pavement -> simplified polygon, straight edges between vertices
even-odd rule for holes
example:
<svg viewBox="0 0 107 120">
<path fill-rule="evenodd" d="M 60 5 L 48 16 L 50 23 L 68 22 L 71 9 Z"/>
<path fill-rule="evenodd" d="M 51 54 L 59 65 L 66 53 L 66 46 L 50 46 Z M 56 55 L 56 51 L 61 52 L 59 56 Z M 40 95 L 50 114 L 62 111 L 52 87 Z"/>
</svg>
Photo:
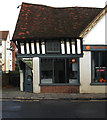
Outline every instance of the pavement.
<svg viewBox="0 0 107 120">
<path fill-rule="evenodd" d="M 93 94 L 87 93 L 89 94 L 75 93 L 38 93 L 40 94 L 27 92 L 20 91 L 18 87 L 6 87 L 8 88 L 3 88 L 2 91 L 2 98 L 0 96 L 0 99 L 13 99 L 26 100 L 36 100 L 47 99 L 51 99 L 49 100 L 54 99 L 70 100 L 107 100 L 107 94 L 101 94 L 103 93 L 97 94 Z"/>
</svg>

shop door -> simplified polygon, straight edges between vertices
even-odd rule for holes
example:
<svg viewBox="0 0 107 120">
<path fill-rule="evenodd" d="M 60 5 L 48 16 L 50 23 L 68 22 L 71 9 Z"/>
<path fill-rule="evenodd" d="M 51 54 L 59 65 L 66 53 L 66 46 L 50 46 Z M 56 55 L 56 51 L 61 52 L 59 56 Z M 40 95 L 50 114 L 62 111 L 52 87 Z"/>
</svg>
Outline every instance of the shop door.
<svg viewBox="0 0 107 120">
<path fill-rule="evenodd" d="M 24 90 L 28 92 L 33 92 L 33 77 L 32 70 L 29 66 L 25 65 L 25 76 L 24 74 L 25 78 L 24 85 Z"/>
<path fill-rule="evenodd" d="M 65 83 L 65 60 L 63 59 L 55 59 L 54 62 L 54 79 L 55 83 Z"/>
</svg>

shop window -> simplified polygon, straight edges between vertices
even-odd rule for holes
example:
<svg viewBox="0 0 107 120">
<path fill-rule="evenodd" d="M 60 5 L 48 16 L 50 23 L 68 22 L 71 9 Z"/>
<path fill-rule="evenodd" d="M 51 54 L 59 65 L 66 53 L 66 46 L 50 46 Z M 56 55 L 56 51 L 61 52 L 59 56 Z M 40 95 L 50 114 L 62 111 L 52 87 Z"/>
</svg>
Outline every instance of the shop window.
<svg viewBox="0 0 107 120">
<path fill-rule="evenodd" d="M 71 59 L 67 60 L 67 68 L 68 78 L 68 82 L 72 84 L 73 83 L 78 83 L 78 61 L 79 63 L 78 59 L 74 58 L 76 59 Z"/>
<path fill-rule="evenodd" d="M 41 59 L 41 83 L 52 83 L 52 59 Z"/>
<path fill-rule="evenodd" d="M 49 53 L 60 53 L 60 41 L 54 40 L 48 40 L 50 41 L 46 41 L 46 52 Z"/>
<path fill-rule="evenodd" d="M 54 72 L 53 70 L 54 75 L 54 79 L 53 77 L 54 80 L 54 83 L 66 83 L 65 78 L 65 59 L 54 59 L 54 67 L 53 65 L 54 69 Z"/>
<path fill-rule="evenodd" d="M 62 83 L 75 84 L 79 83 L 78 77 L 79 75 L 79 70 L 78 66 L 79 64 L 79 60 L 78 58 L 68 59 L 59 59 L 56 58 L 52 59 L 41 59 L 41 84 L 55 84 L 60 83 L 58 84 Z"/>
<path fill-rule="evenodd" d="M 92 52 L 92 83 L 102 83 L 100 84 L 104 83 L 107 83 L 107 52 L 106 51 L 102 52 L 99 52 L 95 51 L 97 52 Z"/>
</svg>

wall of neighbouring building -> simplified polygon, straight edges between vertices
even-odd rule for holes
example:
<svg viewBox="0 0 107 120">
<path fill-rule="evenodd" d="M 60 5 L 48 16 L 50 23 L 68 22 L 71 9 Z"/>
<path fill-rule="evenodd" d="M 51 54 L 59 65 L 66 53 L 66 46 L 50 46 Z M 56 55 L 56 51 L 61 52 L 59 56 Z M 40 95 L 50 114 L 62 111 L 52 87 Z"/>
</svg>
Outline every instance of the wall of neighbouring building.
<svg viewBox="0 0 107 120">
<path fill-rule="evenodd" d="M 84 38 L 84 43 L 82 43 L 87 45 L 88 44 L 92 45 L 105 44 L 105 41 L 107 46 L 107 42 L 105 40 L 105 19 L 106 19 L 104 15 L 103 17 L 91 30 Z"/>
<path fill-rule="evenodd" d="M 107 93 L 107 92 L 106 89 L 107 91 L 107 86 L 101 85 L 90 85 L 91 83 L 91 52 L 85 51 L 84 52 L 84 57 L 82 58 L 80 58 L 80 84 L 81 82 L 80 89 L 80 93 Z"/>
<path fill-rule="evenodd" d="M 12 67 L 13 67 L 12 60 L 13 62 L 12 57 L 12 51 L 10 49 L 10 43 L 9 34 L 6 40 L 2 40 L 2 71 L 7 72 L 9 72 L 9 70 L 12 71 L 13 70 Z"/>
<path fill-rule="evenodd" d="M 80 84 L 81 82 L 80 89 L 80 93 L 107 93 L 107 86 L 101 85 L 90 85 L 91 81 L 91 51 L 84 51 L 84 53 L 83 58 L 80 58 Z M 82 44 L 87 45 L 107 45 L 106 43 L 107 43 L 105 40 L 105 15 L 94 27 L 84 38 L 84 43 Z"/>
</svg>

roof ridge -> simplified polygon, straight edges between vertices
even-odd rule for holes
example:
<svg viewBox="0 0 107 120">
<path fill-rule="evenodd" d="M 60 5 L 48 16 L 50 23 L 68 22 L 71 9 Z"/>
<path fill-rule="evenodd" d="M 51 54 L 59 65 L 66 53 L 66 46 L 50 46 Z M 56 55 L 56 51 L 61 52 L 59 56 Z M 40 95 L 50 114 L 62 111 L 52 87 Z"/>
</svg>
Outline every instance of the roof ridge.
<svg viewBox="0 0 107 120">
<path fill-rule="evenodd" d="M 49 6 L 50 5 L 37 4 L 30 3 L 22 2 L 22 4 L 25 4 L 37 6 L 49 7 L 55 9 L 59 9 L 64 8 L 62 9 L 71 8 L 82 8 L 95 9 L 102 9 L 104 8 L 91 7 L 86 7 L 78 6 L 66 7 L 59 7 L 61 6 L 57 7 Z"/>
</svg>

